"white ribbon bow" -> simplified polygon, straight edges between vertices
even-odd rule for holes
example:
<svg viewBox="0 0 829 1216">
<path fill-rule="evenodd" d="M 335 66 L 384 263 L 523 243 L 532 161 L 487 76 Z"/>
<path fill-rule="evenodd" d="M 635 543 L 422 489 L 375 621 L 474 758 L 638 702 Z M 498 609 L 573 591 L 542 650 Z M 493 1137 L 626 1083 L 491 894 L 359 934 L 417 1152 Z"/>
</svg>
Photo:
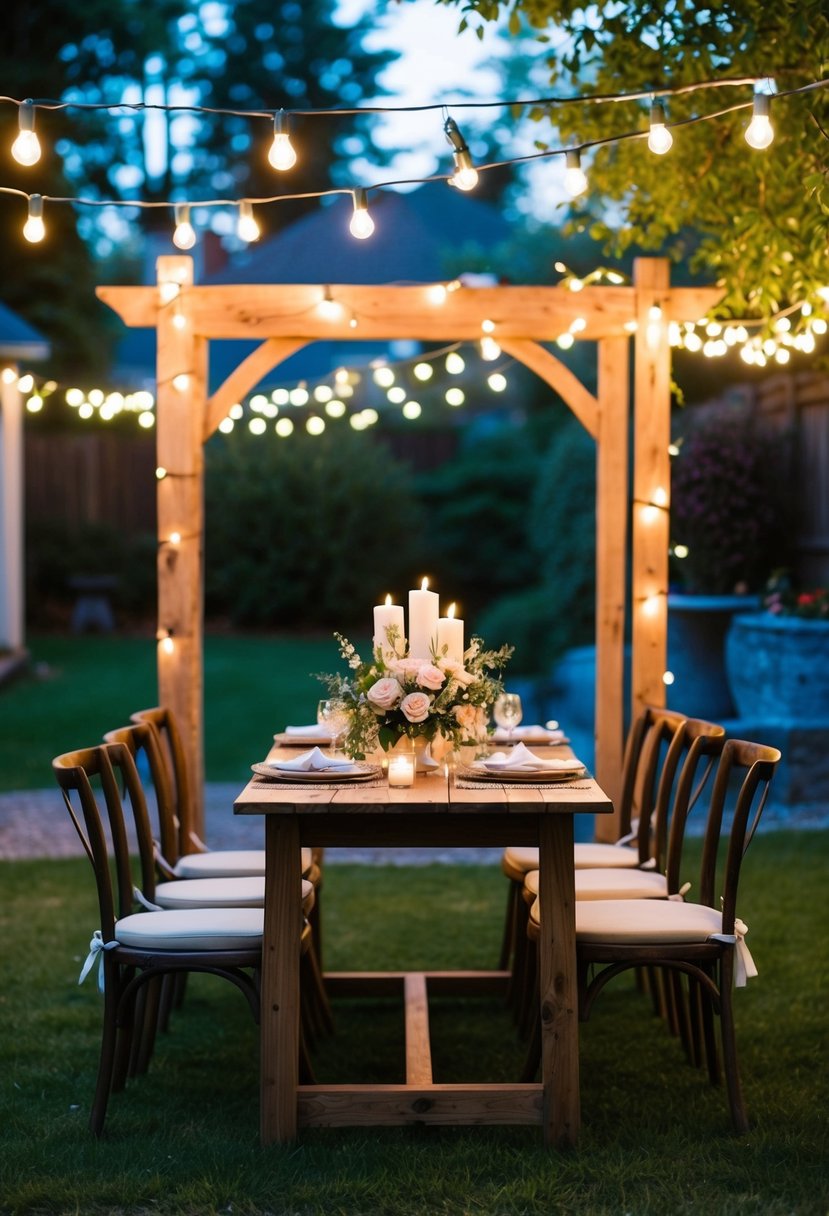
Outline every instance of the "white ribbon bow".
<svg viewBox="0 0 829 1216">
<path fill-rule="evenodd" d="M 746 987 L 747 979 L 757 977 L 758 971 L 752 956 L 745 942 L 745 936 L 748 931 L 747 925 L 738 918 L 735 918 L 735 934 L 710 934 L 710 940 L 736 945 L 735 966 L 735 987 Z"/>
<path fill-rule="evenodd" d="M 91 940 L 88 955 L 84 963 L 79 977 L 78 984 L 82 984 L 94 965 L 97 956 L 99 962 L 98 979 L 98 991 L 103 993 L 104 985 L 103 951 L 109 950 L 118 947 L 119 943 L 116 938 L 104 943 L 100 929 L 95 931 Z"/>
</svg>

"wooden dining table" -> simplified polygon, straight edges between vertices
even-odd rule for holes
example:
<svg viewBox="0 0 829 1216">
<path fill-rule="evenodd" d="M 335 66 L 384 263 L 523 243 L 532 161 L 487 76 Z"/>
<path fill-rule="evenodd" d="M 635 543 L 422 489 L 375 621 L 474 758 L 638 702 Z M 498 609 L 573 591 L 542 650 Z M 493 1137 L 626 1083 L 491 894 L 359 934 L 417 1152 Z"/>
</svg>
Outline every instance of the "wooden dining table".
<svg viewBox="0 0 829 1216">
<path fill-rule="evenodd" d="M 443 764 L 437 772 L 417 776 L 411 788 L 390 788 L 384 776 L 372 784 L 295 784 L 254 776 L 234 802 L 234 814 L 265 816 L 266 864 L 260 1034 L 260 1126 L 262 1143 L 292 1141 L 301 1127 L 425 1124 L 539 1124 L 550 1146 L 574 1146 L 579 1135 L 580 1109 L 573 847 L 575 814 L 611 813 L 611 802 L 592 777 L 531 788 L 525 783 L 485 783 L 468 789 L 453 766 Z M 501 971 L 325 973 L 329 995 L 402 995 L 404 1003 L 406 1081 L 400 1084 L 299 1084 L 300 994 L 299 971 L 302 918 L 300 891 L 301 847 L 425 848 L 506 846 L 537 845 L 540 855 L 539 891 L 544 913 L 539 949 L 541 1039 L 541 1082 L 447 1084 L 433 1080 L 428 1028 L 428 996 L 504 993 L 509 973 Z M 268 759 L 292 754 L 275 746 Z"/>
</svg>

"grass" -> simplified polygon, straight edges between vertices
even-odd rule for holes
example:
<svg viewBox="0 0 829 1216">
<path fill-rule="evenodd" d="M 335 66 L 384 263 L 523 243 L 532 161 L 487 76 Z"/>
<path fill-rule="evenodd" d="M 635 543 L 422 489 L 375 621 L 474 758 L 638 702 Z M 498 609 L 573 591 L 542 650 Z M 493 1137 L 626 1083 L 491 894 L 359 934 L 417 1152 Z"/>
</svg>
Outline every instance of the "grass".
<svg viewBox="0 0 829 1216">
<path fill-rule="evenodd" d="M 42 788 L 52 784 L 50 761 L 55 754 L 97 742 L 105 731 L 124 724 L 132 711 L 157 704 L 156 651 L 154 639 L 110 635 L 34 636 L 28 640 L 33 666 L 28 674 L 0 687 L 0 790 Z M 314 672 L 336 669 L 340 660 L 334 638 L 208 635 L 205 640 L 205 745 L 208 781 L 246 781 L 252 754 L 258 754 L 287 722 L 313 721 L 322 686 L 312 678 Z"/>
<path fill-rule="evenodd" d="M 97 1061 L 100 999 L 91 981 L 78 988 L 76 976 L 97 916 L 86 861 L 2 863 L 0 1027 L 0 1213 L 162 1213 L 174 1216 L 305 1214 L 535 1214 L 665 1216 L 825 1216 L 828 1204 L 825 955 L 821 950 L 829 840 L 823 833 L 776 833 L 756 838 L 749 853 L 741 908 L 761 975 L 736 1000 L 742 1073 L 753 1130 L 743 1140 L 732 1136 L 724 1094 L 689 1067 L 631 982 L 620 980 L 605 993 L 581 1035 L 583 1136 L 577 1152 L 549 1154 L 535 1128 L 332 1129 L 303 1133 L 295 1146 L 261 1148 L 257 1141 L 257 1032 L 238 993 L 214 979 L 197 977 L 146 1075 L 112 1098 L 105 1137 L 96 1142 L 85 1129 Z M 482 867 L 391 869 L 328 865 L 324 896 L 327 965 L 333 968 L 490 966 L 496 954 L 506 887 L 497 869 Z M 436 1007 L 433 1025 L 439 1079 L 514 1078 L 522 1050 L 502 1009 L 486 1001 Z M 321 1045 L 316 1065 L 323 1079 L 398 1078 L 402 1068 L 400 1011 L 393 1002 L 338 1004 L 336 1036 Z"/>
</svg>

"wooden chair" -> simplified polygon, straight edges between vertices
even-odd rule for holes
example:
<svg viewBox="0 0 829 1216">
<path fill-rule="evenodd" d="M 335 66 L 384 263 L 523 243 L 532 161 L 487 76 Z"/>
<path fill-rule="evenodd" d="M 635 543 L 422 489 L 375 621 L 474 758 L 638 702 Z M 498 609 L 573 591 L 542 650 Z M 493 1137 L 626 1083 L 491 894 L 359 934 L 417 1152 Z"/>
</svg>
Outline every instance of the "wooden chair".
<svg viewBox="0 0 829 1216">
<path fill-rule="evenodd" d="M 741 740 L 728 740 L 723 748 L 711 794 L 704 832 L 698 901 L 639 899 L 583 900 L 576 903 L 576 931 L 579 975 L 579 1017 L 587 1021 L 596 998 L 611 979 L 630 968 L 656 968 L 686 982 L 687 990 L 681 1007 L 688 1020 L 685 1038 L 700 1036 L 711 1082 L 717 1083 L 720 1073 L 714 1018 L 719 1019 L 719 1038 L 732 1123 L 737 1134 L 744 1134 L 749 1126 L 739 1079 L 732 1000 L 734 987 L 741 987 L 757 972 L 744 941 L 748 928 L 737 915 L 737 894 L 743 858 L 758 825 L 780 753 L 776 748 Z M 670 828 L 669 853 L 682 853 L 679 845 L 685 834 L 686 808 L 680 803 L 675 809 Z M 724 867 L 718 867 L 724 817 L 732 786 L 738 781 Z M 543 930 L 543 912 L 537 899 L 530 912 L 530 933 L 537 938 Z"/>
<path fill-rule="evenodd" d="M 137 1054 L 148 1060 L 156 1022 L 154 1003 L 158 1001 L 162 977 L 195 972 L 211 973 L 232 982 L 245 995 L 254 1018 L 258 1021 L 263 910 L 247 907 L 136 912 L 135 885 L 126 819 L 113 760 L 126 778 L 137 842 L 138 887 L 154 891 L 155 860 L 140 780 L 128 750 L 121 744 L 105 744 L 55 757 L 52 769 L 95 875 L 101 926 L 94 933 L 82 978 L 97 960 L 105 1000 L 99 1070 L 90 1118 L 90 1129 L 99 1136 L 103 1129 L 110 1092 L 121 1090 Z M 106 818 L 98 805 L 102 795 Z"/>
<path fill-rule="evenodd" d="M 585 842 L 574 845 L 575 871 L 607 871 L 607 881 L 635 890 L 634 882 L 616 876 L 629 872 L 642 887 L 654 881 L 643 877 L 645 870 L 658 869 L 664 853 L 665 814 L 673 780 L 682 756 L 695 738 L 723 739 L 724 731 L 721 726 L 698 719 L 690 720 L 680 712 L 648 705 L 635 721 L 626 741 L 619 809 L 622 834 L 616 844 Z M 525 1008 L 526 989 L 533 984 L 534 955 L 527 947 L 527 903 L 524 897 L 526 875 L 538 870 L 538 848 L 508 846 L 502 857 L 502 869 L 510 883 L 499 967 L 511 970 L 509 998 L 515 1009 Z M 692 805 L 699 797 L 710 770 L 710 764 L 690 796 Z M 663 793 L 663 814 L 653 819 L 661 782 Z M 660 782 L 666 768 L 671 780 Z M 579 884 L 586 890 L 590 880 L 585 879 Z"/>
<path fill-rule="evenodd" d="M 169 707 L 159 706 L 137 711 L 130 716 L 133 723 L 149 724 L 155 732 L 158 742 L 157 756 L 165 768 L 174 809 L 173 814 L 161 836 L 162 855 L 171 861 L 171 876 L 179 878 L 196 878 L 230 876 L 263 875 L 265 870 L 265 850 L 211 850 L 194 832 L 185 830 L 184 823 L 192 821 L 192 783 L 176 716 Z M 313 883 L 315 891 L 314 907 L 309 918 L 312 928 L 315 956 L 322 967 L 322 930 L 321 903 L 323 850 L 302 849 L 303 875 Z"/>
<path fill-rule="evenodd" d="M 106 733 L 104 742 L 122 745 L 136 762 L 141 758 L 146 764 L 157 820 L 158 833 L 153 842 L 157 875 L 154 884 L 143 883 L 140 898 L 146 907 L 168 909 L 247 906 L 261 908 L 264 904 L 264 874 L 238 872 L 256 868 L 247 858 L 248 851 L 219 851 L 196 855 L 211 859 L 211 867 L 198 872 L 204 876 L 189 878 L 180 875 L 189 872 L 175 852 L 179 839 L 178 821 L 168 770 L 163 758 L 161 742 L 152 721 L 139 721 Z M 303 849 L 302 905 L 304 917 L 309 923 L 309 932 L 304 936 L 303 969 L 306 973 L 305 992 L 309 1039 L 314 1031 L 333 1031 L 333 1022 L 329 1003 L 326 997 L 311 923 L 317 898 L 314 866 L 310 849 Z M 179 1005 L 184 991 L 180 980 L 175 994 L 168 989 L 163 993 L 159 1016 L 160 1028 L 166 1027 L 172 1001 Z M 122 789 L 127 787 L 129 774 L 121 772 L 112 760 L 122 780 Z"/>
</svg>

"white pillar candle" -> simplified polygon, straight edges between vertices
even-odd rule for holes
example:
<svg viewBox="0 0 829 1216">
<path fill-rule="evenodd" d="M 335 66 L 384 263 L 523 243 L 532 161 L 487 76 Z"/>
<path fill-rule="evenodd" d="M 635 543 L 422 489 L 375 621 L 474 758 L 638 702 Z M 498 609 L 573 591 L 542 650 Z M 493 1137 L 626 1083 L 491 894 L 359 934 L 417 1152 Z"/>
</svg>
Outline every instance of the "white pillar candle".
<svg viewBox="0 0 829 1216">
<path fill-rule="evenodd" d="M 391 602 L 391 596 L 387 594 L 385 604 L 376 606 L 373 608 L 374 619 L 373 647 L 375 651 L 380 650 L 384 658 L 393 657 L 395 652 L 388 642 L 387 629 L 391 626 L 396 627 L 400 639 L 404 639 L 405 633 L 404 610 L 402 605 L 396 605 Z"/>
<path fill-rule="evenodd" d="M 391 755 L 388 762 L 388 786 L 393 787 L 407 787 L 414 785 L 415 765 L 415 758 L 413 754 Z"/>
<path fill-rule="evenodd" d="M 439 610 L 439 597 L 437 593 L 428 590 L 428 579 L 424 578 L 420 590 L 410 590 L 408 602 L 409 614 L 409 655 L 415 658 L 429 660 L 437 642 Z"/>
<path fill-rule="evenodd" d="M 464 651 L 464 620 L 455 617 L 455 603 L 449 606 L 446 617 L 440 617 L 438 621 L 438 655 L 442 654 L 444 647 L 447 647 L 445 658 L 462 664 Z"/>
</svg>

